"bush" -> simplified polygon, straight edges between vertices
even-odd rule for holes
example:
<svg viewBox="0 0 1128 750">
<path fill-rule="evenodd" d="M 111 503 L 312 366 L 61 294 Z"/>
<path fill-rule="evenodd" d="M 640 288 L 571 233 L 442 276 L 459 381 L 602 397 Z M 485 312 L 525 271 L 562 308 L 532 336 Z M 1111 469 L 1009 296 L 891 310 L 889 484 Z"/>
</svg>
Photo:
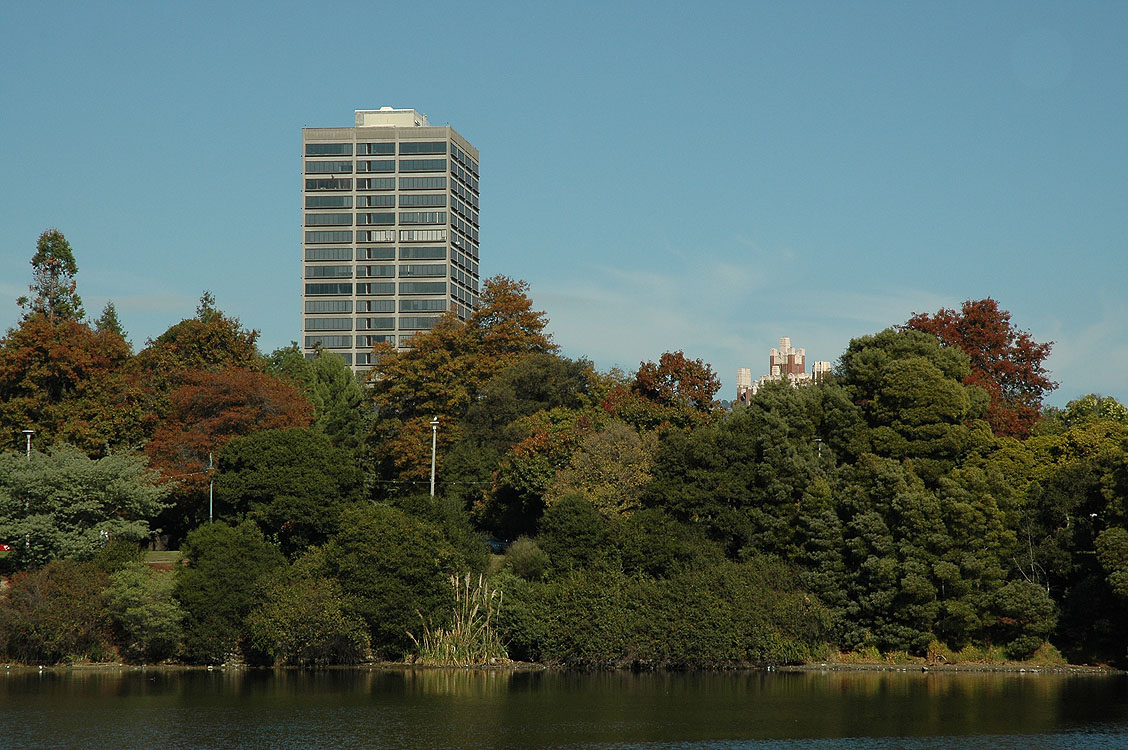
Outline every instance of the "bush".
<svg viewBox="0 0 1128 750">
<path fill-rule="evenodd" d="M 159 662 L 173 657 L 179 649 L 184 613 L 179 603 L 172 595 L 175 579 L 172 573 L 154 571 L 142 563 L 134 562 L 123 567 L 111 575 L 107 592 L 108 608 L 121 654 L 128 661 L 148 663 Z"/>
<path fill-rule="evenodd" d="M 519 577 L 529 581 L 543 581 L 548 573 L 550 562 L 546 553 L 533 540 L 521 535 L 509 548 L 504 559 L 504 569 L 510 570 Z"/>
<path fill-rule="evenodd" d="M 106 574 L 93 564 L 66 560 L 55 560 L 38 570 L 19 573 L 12 577 L 6 598 L 0 601 L 0 644 L 9 659 L 28 664 L 53 664 L 64 661 L 105 661 L 112 657 L 108 625 L 108 614 L 103 593 L 107 580 Z"/>
<path fill-rule="evenodd" d="M 215 664 L 223 663 L 236 651 L 242 638 L 246 635 L 246 617 L 261 600 L 263 577 L 286 564 L 280 551 L 266 541 L 258 527 L 249 521 L 235 528 L 218 522 L 202 526 L 189 533 L 182 548 L 188 563 L 176 571 L 174 594 L 185 610 L 184 656 L 189 662 Z"/>
<path fill-rule="evenodd" d="M 401 658 L 411 646 L 407 630 L 417 628 L 420 615 L 439 624 L 445 623 L 454 599 L 447 578 L 453 571 L 457 555 L 435 527 L 387 506 L 362 506 L 346 510 L 341 517 L 341 529 L 324 548 L 325 572 L 337 580 L 346 599 L 346 613 L 359 617 L 368 627 L 373 650 L 386 658 Z"/>
<path fill-rule="evenodd" d="M 564 577 L 544 583 L 529 582 L 504 572 L 495 581 L 505 592 L 506 600 L 498 623 L 514 657 L 576 667 L 709 668 L 755 664 L 797 663 L 824 653 L 830 619 L 827 609 L 814 597 L 790 584 L 795 572 L 777 561 L 757 557 L 744 563 L 726 562 L 707 568 L 686 571 L 668 580 L 630 577 L 617 570 L 574 571 Z"/>
<path fill-rule="evenodd" d="M 292 568 L 275 577 L 266 590 L 264 600 L 248 617 L 249 646 L 252 653 L 265 656 L 267 661 L 280 664 L 303 666 L 359 663 L 365 659 L 370 648 L 366 626 L 358 617 L 348 615 L 340 585 L 335 580 L 320 576 L 319 553 L 313 552 L 296 562 Z"/>
</svg>

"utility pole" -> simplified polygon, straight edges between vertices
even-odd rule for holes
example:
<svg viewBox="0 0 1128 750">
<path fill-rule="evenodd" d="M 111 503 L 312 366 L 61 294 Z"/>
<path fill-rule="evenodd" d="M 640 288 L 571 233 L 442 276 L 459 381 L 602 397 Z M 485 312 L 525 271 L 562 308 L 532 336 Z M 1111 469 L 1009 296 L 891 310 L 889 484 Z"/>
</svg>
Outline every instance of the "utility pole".
<svg viewBox="0 0 1128 750">
<path fill-rule="evenodd" d="M 435 494 L 435 479 L 436 457 L 436 451 L 437 429 L 439 422 L 437 415 L 430 423 L 432 427 L 432 450 L 431 463 L 430 486 L 430 494 L 433 498 Z"/>
</svg>

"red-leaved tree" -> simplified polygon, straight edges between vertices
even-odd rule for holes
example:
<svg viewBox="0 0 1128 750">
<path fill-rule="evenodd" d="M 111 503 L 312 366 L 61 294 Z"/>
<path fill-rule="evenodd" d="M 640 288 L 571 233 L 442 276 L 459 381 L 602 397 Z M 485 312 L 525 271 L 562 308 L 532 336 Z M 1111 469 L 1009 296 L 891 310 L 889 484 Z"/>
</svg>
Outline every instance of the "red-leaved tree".
<svg viewBox="0 0 1128 750">
<path fill-rule="evenodd" d="M 903 327 L 935 335 L 944 345 L 958 347 L 970 356 L 971 372 L 964 382 L 984 388 L 991 398 L 986 418 L 996 436 L 1026 437 L 1040 417 L 1043 396 L 1058 385 L 1049 379 L 1043 362 L 1050 352 L 1053 342 L 1037 343 L 1027 332 L 1012 327 L 1009 312 L 999 309 L 996 300 L 988 298 L 964 303 L 961 310 L 942 309 L 933 315 L 917 312 Z"/>
</svg>

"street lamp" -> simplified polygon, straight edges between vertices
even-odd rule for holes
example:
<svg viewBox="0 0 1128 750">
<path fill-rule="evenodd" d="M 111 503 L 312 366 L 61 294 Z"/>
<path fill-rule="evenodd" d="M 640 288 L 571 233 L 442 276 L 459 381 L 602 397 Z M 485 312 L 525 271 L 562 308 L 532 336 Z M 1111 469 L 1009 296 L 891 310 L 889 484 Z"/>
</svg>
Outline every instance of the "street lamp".
<svg viewBox="0 0 1128 750">
<path fill-rule="evenodd" d="M 35 431 L 30 429 L 25 429 L 22 431 L 26 439 L 26 458 L 29 464 L 30 462 L 31 438 Z M 29 510 L 30 504 L 29 499 L 29 495 L 25 493 L 25 516 L 29 514 Z M 30 532 L 28 531 L 25 535 L 25 549 L 30 550 Z"/>
<path fill-rule="evenodd" d="M 26 453 L 27 459 L 30 463 L 31 438 L 35 431 L 30 429 L 25 429 L 22 431 L 26 438 Z"/>
<path fill-rule="evenodd" d="M 437 428 L 439 424 L 438 416 L 435 416 L 430 423 L 432 430 L 432 450 L 431 463 L 430 486 L 430 494 L 433 498 L 435 494 L 435 478 L 436 456 L 436 450 Z"/>
</svg>

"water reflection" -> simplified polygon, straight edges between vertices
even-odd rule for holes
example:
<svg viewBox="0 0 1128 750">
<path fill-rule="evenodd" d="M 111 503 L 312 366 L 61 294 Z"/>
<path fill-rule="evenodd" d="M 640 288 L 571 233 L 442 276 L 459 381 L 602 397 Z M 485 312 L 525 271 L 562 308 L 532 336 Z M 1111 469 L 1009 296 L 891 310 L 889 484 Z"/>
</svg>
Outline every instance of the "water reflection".
<svg viewBox="0 0 1128 750">
<path fill-rule="evenodd" d="M 997 673 L 803 673 L 755 672 L 662 674 L 530 672 L 422 669 L 418 670 L 353 669 L 314 671 L 222 671 L 108 670 L 43 672 L 3 670 L 0 675 L 0 747 L 58 746 L 71 747 L 153 744 L 162 747 L 343 747 L 347 746 L 450 747 L 735 747 L 797 739 L 812 743 L 839 738 L 874 738 L 866 747 L 882 746 L 879 738 L 1033 737 L 1088 737 L 1091 748 L 1100 736 L 1128 740 L 1128 680 L 1123 675 L 1097 676 Z"/>
</svg>

